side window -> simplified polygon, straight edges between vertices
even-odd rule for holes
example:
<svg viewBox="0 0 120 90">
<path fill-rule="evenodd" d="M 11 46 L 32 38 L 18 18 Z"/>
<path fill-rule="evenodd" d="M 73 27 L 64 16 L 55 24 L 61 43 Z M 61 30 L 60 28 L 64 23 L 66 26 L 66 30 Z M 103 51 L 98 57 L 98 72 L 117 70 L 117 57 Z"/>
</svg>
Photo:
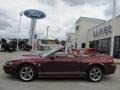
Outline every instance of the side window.
<svg viewBox="0 0 120 90">
<path fill-rule="evenodd" d="M 54 54 L 56 57 L 67 58 L 68 56 L 68 54 L 64 52 L 57 52 Z"/>
</svg>

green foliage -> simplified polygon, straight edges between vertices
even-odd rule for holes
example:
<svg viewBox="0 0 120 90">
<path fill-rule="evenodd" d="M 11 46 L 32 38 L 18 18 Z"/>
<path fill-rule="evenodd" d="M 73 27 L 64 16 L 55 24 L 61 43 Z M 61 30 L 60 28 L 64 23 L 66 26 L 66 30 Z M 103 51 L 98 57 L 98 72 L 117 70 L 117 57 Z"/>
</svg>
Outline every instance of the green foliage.
<svg viewBox="0 0 120 90">
<path fill-rule="evenodd" d="M 66 41 L 65 40 L 61 40 L 61 45 L 64 46 L 66 45 Z"/>
</svg>

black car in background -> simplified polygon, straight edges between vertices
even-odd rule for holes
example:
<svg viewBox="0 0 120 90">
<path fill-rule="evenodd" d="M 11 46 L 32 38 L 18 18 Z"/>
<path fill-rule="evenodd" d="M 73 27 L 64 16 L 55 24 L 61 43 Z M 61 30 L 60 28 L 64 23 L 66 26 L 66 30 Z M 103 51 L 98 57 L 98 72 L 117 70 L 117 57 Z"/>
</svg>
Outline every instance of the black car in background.
<svg viewBox="0 0 120 90">
<path fill-rule="evenodd" d="M 1 39 L 1 44 L 2 42 L 1 47 L 1 51 L 5 52 L 8 51 L 9 52 L 16 51 L 17 46 L 16 42 L 11 42 L 11 40 L 8 44 L 7 41 L 5 39 Z"/>
<path fill-rule="evenodd" d="M 18 50 L 17 49 L 17 42 L 15 40 L 11 41 L 8 43 L 7 42 L 5 39 L 1 39 L 0 44 L 1 44 L 0 51 L 5 52 L 10 52 Z M 19 42 L 18 46 L 20 50 L 29 51 L 32 49 L 32 46 L 25 43 L 23 43 Z"/>
<path fill-rule="evenodd" d="M 32 48 L 32 46 L 27 44 L 23 45 L 19 45 L 19 49 L 25 51 L 30 51 Z"/>
</svg>

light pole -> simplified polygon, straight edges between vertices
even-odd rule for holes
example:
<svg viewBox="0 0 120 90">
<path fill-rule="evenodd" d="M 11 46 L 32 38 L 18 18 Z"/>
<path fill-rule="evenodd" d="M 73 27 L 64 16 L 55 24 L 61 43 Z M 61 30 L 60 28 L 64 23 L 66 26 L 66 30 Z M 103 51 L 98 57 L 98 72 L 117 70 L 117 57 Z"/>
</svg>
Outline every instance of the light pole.
<svg viewBox="0 0 120 90">
<path fill-rule="evenodd" d="M 116 0 L 113 0 L 113 13 L 112 26 L 113 27 L 112 32 L 111 41 L 111 45 L 110 56 L 113 56 L 114 48 L 114 36 L 115 24 L 116 11 Z"/>
<path fill-rule="evenodd" d="M 49 26 L 47 26 L 47 30 L 46 39 L 46 44 L 48 44 L 47 39 L 48 41 L 48 34 Z"/>
<path fill-rule="evenodd" d="M 23 15 L 23 11 L 21 11 L 19 15 L 20 15 L 19 22 L 18 32 L 17 45 L 17 50 L 19 50 L 19 38 L 21 27 L 21 18 Z"/>
</svg>

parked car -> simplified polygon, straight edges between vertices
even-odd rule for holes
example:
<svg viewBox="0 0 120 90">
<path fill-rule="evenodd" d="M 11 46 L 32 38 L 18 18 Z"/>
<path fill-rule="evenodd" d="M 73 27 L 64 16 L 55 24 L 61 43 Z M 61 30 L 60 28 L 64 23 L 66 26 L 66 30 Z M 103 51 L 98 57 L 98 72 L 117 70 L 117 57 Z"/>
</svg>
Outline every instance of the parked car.
<svg viewBox="0 0 120 90">
<path fill-rule="evenodd" d="M 101 54 L 94 56 L 96 55 L 87 55 L 83 56 L 75 57 L 71 55 L 65 54 L 67 53 L 62 54 L 60 53 L 63 48 L 64 47 L 58 47 L 51 50 L 46 53 L 38 55 L 23 55 L 19 57 L 13 59 L 9 61 L 6 61 L 5 65 L 3 66 L 3 70 L 7 73 L 9 74 L 16 75 L 22 80 L 27 82 L 30 81 L 34 80 L 37 77 L 84 77 L 82 76 L 86 77 L 86 79 L 91 81 L 96 82 L 100 81 L 103 77 L 105 75 L 113 74 L 114 73 L 116 69 L 116 65 L 113 61 L 113 59 L 111 56 L 105 55 L 101 55 Z"/>
<path fill-rule="evenodd" d="M 9 44 L 5 43 L 6 44 L 2 44 L 1 49 L 2 52 L 6 52 L 7 51 L 12 52 L 13 50 L 14 49 L 10 47 Z"/>
<path fill-rule="evenodd" d="M 3 43 L 1 46 L 1 51 L 5 52 L 8 51 L 9 52 L 16 51 L 16 47 L 13 46 L 15 45 L 8 43 Z"/>
<path fill-rule="evenodd" d="M 88 48 L 84 50 L 84 54 L 88 54 L 86 55 L 91 54 L 100 54 L 102 52 L 98 49 L 94 48 Z"/>
<path fill-rule="evenodd" d="M 0 42 L 0 51 L 6 52 L 7 50 L 9 52 L 16 51 L 16 45 L 18 44 L 10 42 L 8 43 L 6 39 L 1 39 Z"/>
<path fill-rule="evenodd" d="M 20 49 L 24 51 L 29 51 L 33 48 L 31 47 L 33 46 L 27 44 L 19 46 L 19 50 Z"/>
</svg>

